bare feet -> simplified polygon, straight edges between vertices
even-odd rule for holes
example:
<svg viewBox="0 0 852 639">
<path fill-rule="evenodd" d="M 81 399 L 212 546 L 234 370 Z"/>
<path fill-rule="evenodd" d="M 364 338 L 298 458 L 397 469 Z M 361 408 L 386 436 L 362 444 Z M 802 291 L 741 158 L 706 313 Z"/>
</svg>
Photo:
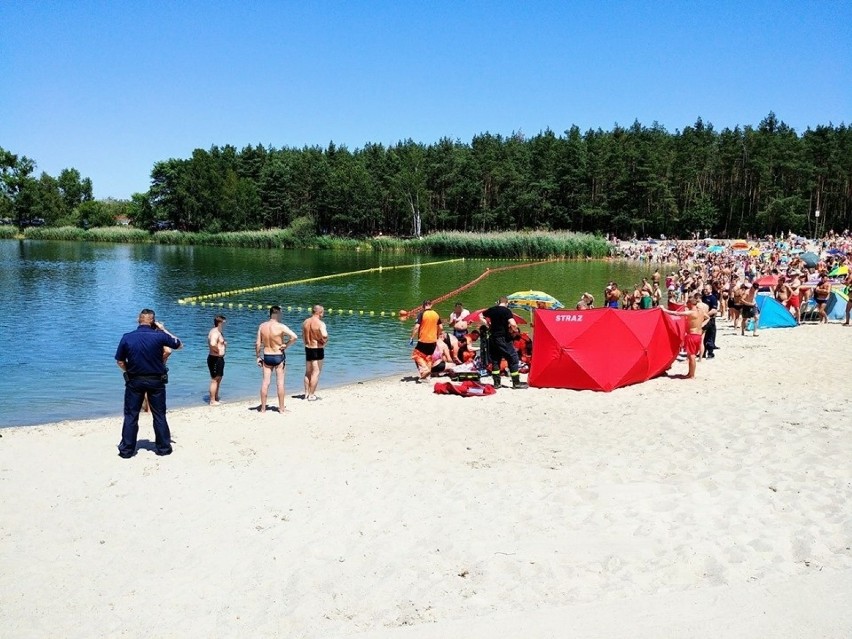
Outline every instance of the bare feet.
<svg viewBox="0 0 852 639">
<path fill-rule="evenodd" d="M 210 401 L 209 404 L 211 406 L 216 406 L 221 405 L 221 402 L 216 400 L 212 401 Z"/>
</svg>

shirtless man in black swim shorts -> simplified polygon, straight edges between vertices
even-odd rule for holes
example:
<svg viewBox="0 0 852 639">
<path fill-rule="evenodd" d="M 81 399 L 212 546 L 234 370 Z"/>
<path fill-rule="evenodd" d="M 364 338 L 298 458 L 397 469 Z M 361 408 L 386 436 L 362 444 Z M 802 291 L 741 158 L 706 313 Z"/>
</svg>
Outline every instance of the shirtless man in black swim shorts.
<svg viewBox="0 0 852 639">
<path fill-rule="evenodd" d="M 211 406 L 219 405 L 219 389 L 224 372 L 226 343 L 222 332 L 226 320 L 225 316 L 220 314 L 215 316 L 214 321 L 214 326 L 209 332 L 207 337 L 209 352 L 208 351 L 207 363 L 211 379 L 209 390 L 210 397 L 209 402 Z"/>
<path fill-rule="evenodd" d="M 284 382 L 286 357 L 285 353 L 286 349 L 293 345 L 298 338 L 296 334 L 288 327 L 280 322 L 281 306 L 271 306 L 269 313 L 270 319 L 259 326 L 256 341 L 256 348 L 257 362 L 263 372 L 263 379 L 260 391 L 260 401 L 259 412 L 265 412 L 266 408 L 268 388 L 271 380 L 271 375 L 274 369 L 276 375 L 277 394 L 279 402 L 278 409 L 280 414 L 284 414 L 285 391 Z"/>
<path fill-rule="evenodd" d="M 302 334 L 305 345 L 306 367 L 304 381 L 305 399 L 313 401 L 317 400 L 316 393 L 320 374 L 322 370 L 324 357 L 324 347 L 328 340 L 328 334 L 326 325 L 322 319 L 324 315 L 324 308 L 320 305 L 314 305 L 312 309 L 312 315 L 302 323 Z"/>
</svg>

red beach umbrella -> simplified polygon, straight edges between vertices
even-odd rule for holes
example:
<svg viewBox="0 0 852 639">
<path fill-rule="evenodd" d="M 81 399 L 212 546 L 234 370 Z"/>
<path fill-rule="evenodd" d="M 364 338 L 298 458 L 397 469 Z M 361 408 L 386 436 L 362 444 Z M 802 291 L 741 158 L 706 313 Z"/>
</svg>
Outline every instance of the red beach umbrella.
<svg viewBox="0 0 852 639">
<path fill-rule="evenodd" d="M 777 286 L 778 282 L 778 277 L 775 275 L 765 275 L 755 280 L 755 283 L 760 287 L 766 287 Z"/>
</svg>

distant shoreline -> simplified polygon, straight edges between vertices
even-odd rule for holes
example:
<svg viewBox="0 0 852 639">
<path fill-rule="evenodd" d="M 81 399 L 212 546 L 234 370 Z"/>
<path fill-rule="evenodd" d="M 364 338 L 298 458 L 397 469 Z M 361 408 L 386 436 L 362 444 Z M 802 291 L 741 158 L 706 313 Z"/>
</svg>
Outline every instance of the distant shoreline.
<svg viewBox="0 0 852 639">
<path fill-rule="evenodd" d="M 362 238 L 355 238 L 318 234 L 295 233 L 291 228 L 219 233 L 188 232 L 171 230 L 152 233 L 130 227 L 104 227 L 85 230 L 77 227 L 29 227 L 22 232 L 16 227 L 0 227 L 0 239 L 19 239 L 175 245 L 202 245 L 249 248 L 345 250 L 436 255 L 483 257 L 498 259 L 534 259 L 563 258 L 567 259 L 604 258 L 611 254 L 611 243 L 601 236 L 580 233 L 547 231 L 481 233 L 477 232 L 439 232 L 416 238 L 395 237 L 382 235 Z"/>
</svg>

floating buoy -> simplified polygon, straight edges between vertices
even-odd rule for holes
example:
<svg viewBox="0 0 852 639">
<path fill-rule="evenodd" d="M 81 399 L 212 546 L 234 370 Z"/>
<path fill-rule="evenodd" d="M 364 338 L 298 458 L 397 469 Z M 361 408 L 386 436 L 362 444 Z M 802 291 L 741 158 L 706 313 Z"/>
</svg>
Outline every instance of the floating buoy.
<svg viewBox="0 0 852 639">
<path fill-rule="evenodd" d="M 400 318 L 406 318 L 408 315 L 408 311 L 406 310 L 400 310 L 399 313 Z"/>
</svg>

